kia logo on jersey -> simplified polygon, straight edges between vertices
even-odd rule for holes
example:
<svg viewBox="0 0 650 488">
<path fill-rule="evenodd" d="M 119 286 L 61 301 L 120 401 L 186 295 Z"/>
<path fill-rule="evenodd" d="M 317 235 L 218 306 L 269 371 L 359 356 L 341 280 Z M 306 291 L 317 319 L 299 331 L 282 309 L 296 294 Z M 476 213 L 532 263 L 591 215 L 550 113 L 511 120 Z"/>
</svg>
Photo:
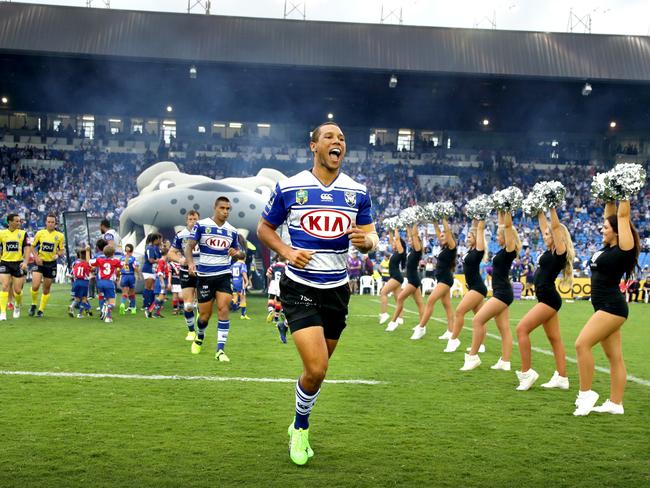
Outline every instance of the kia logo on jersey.
<svg viewBox="0 0 650 488">
<path fill-rule="evenodd" d="M 211 236 L 205 239 L 205 245 L 211 248 L 216 250 L 223 249 L 230 247 L 230 241 L 227 240 L 221 237 L 215 236 Z"/>
<path fill-rule="evenodd" d="M 351 225 L 351 218 L 346 214 L 339 211 L 326 209 L 315 210 L 305 213 L 300 220 L 300 224 L 303 230 L 312 236 L 324 239 L 335 239 L 343 236 L 345 232 Z"/>
</svg>

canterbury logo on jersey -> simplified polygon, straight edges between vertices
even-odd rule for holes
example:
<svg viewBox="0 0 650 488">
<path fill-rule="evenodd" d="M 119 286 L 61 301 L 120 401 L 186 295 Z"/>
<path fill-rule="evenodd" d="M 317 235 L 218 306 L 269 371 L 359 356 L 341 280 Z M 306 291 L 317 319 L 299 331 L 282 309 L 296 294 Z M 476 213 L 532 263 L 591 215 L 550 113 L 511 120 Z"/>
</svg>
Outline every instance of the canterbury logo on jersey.
<svg viewBox="0 0 650 488">
<path fill-rule="evenodd" d="M 215 236 L 213 237 L 209 237 L 205 239 L 204 244 L 209 247 L 216 250 L 229 248 L 232 241 L 224 239 L 220 237 Z"/>
<path fill-rule="evenodd" d="M 303 230 L 312 236 L 324 239 L 335 239 L 343 236 L 345 232 L 351 225 L 351 218 L 346 214 L 339 211 L 327 209 L 315 210 L 305 213 L 300 220 L 300 225 Z"/>
</svg>

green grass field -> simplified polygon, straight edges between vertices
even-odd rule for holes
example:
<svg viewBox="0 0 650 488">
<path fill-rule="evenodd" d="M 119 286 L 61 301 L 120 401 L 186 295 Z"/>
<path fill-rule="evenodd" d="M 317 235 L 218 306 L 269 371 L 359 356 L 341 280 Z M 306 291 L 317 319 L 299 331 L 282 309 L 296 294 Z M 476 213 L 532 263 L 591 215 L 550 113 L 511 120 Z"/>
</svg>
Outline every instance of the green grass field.
<svg viewBox="0 0 650 488">
<path fill-rule="evenodd" d="M 576 364 L 569 363 L 571 391 L 546 391 L 537 386 L 527 392 L 517 392 L 514 370 L 519 367 L 518 348 L 513 352 L 513 372 L 492 371 L 488 367 L 499 358 L 500 344 L 493 336 L 488 338 L 481 368 L 461 374 L 462 352 L 443 354 L 444 342 L 437 339 L 444 327 L 440 321 L 431 321 L 427 337 L 420 341 L 408 340 L 417 315 L 407 312 L 405 325 L 388 334 L 377 324 L 377 297 L 353 297 L 348 325 L 329 368 L 328 379 L 357 379 L 382 381 L 379 385 L 325 384 L 311 418 L 311 444 L 317 454 L 306 467 L 295 467 L 288 458 L 286 429 L 293 415 L 293 384 L 231 381 L 177 380 L 0 375 L 0 487 L 244 487 L 385 487 L 475 486 L 490 487 L 545 486 L 549 487 L 650 486 L 650 376 L 648 318 L 650 305 L 632 304 L 630 317 L 623 328 L 624 352 L 629 373 L 641 381 L 627 383 L 624 416 L 592 414 L 581 419 L 571 416 L 577 388 Z M 266 300 L 262 297 L 249 297 L 250 322 L 233 318 L 227 350 L 232 363 L 215 362 L 216 324 L 211 322 L 204 351 L 196 357 L 190 354 L 182 318 L 168 314 L 164 320 L 146 320 L 142 315 L 119 317 L 110 325 L 95 319 L 69 319 L 66 313 L 67 287 L 57 288 L 42 319 L 24 317 L 0 323 L 0 371 L 60 372 L 296 379 L 301 365 L 293 344 L 281 345 L 276 330 L 264 321 Z M 568 355 L 575 358 L 573 342 L 592 309 L 588 302 L 565 304 L 561 311 L 561 324 Z M 555 370 L 551 356 L 535 352 L 532 363 L 541 376 L 538 385 L 547 380 Z M 609 392 L 609 375 L 596 371 L 594 388 L 604 401 Z M 512 328 L 533 302 L 516 302 L 511 308 Z M 550 349 L 540 327 L 532 336 L 534 347 Z M 607 367 L 603 353 L 596 350 L 596 365 Z M 468 329 L 461 338 L 463 351 L 471 336 Z M 442 317 L 442 308 L 436 308 L 435 317 Z M 488 331 L 497 334 L 493 322 Z"/>
</svg>

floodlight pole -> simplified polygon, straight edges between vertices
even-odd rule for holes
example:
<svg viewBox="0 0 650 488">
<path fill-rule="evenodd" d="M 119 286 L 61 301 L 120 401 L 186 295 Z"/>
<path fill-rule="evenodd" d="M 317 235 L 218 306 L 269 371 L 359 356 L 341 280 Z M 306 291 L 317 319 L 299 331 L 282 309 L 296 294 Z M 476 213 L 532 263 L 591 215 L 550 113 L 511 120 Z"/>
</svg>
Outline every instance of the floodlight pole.
<svg viewBox="0 0 650 488">
<path fill-rule="evenodd" d="M 580 26 L 584 27 L 584 33 L 591 33 L 592 21 L 591 12 L 581 17 L 574 13 L 573 9 L 571 7 L 567 24 L 567 31 L 573 33 L 576 28 Z"/>
<path fill-rule="evenodd" d="M 302 2 L 295 2 L 291 0 L 285 0 L 284 5 L 284 11 L 283 18 L 286 19 L 293 13 L 295 12 L 295 14 L 302 17 L 302 20 L 306 20 L 306 7 L 307 3 L 306 1 Z"/>
<path fill-rule="evenodd" d="M 493 14 L 492 18 L 485 16 L 479 21 L 475 21 L 473 25 L 473 28 L 479 28 L 480 25 L 484 20 L 487 21 L 492 29 L 495 30 L 497 29 L 496 16 L 496 10 L 493 10 Z"/>
<path fill-rule="evenodd" d="M 206 14 L 204 15 L 210 15 L 211 1 L 209 0 L 188 0 L 187 7 L 187 12 L 188 14 L 192 12 L 192 10 L 198 7 Z"/>
<path fill-rule="evenodd" d="M 389 9 L 385 15 L 384 12 L 384 7 L 383 3 L 381 7 L 380 18 L 380 24 L 384 24 L 387 21 L 391 21 L 391 19 L 396 20 L 399 25 L 403 24 L 403 15 L 402 7 L 399 7 L 399 14 L 397 8 Z"/>
</svg>

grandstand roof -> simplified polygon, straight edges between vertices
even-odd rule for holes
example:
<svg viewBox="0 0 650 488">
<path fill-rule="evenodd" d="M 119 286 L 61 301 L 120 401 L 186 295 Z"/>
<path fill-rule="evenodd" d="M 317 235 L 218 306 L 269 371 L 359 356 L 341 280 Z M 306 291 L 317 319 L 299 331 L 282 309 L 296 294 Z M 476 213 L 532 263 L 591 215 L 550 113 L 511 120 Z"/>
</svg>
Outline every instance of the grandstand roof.
<svg viewBox="0 0 650 488">
<path fill-rule="evenodd" d="M 313 68 L 331 68 L 443 74 L 463 74 L 550 78 L 569 80 L 598 80 L 644 82 L 650 81 L 650 37 L 508 31 L 286 20 L 98 9 L 2 2 L 0 6 L 0 51 L 16 54 L 45 54 L 111 57 L 171 61 L 236 63 Z"/>
</svg>

